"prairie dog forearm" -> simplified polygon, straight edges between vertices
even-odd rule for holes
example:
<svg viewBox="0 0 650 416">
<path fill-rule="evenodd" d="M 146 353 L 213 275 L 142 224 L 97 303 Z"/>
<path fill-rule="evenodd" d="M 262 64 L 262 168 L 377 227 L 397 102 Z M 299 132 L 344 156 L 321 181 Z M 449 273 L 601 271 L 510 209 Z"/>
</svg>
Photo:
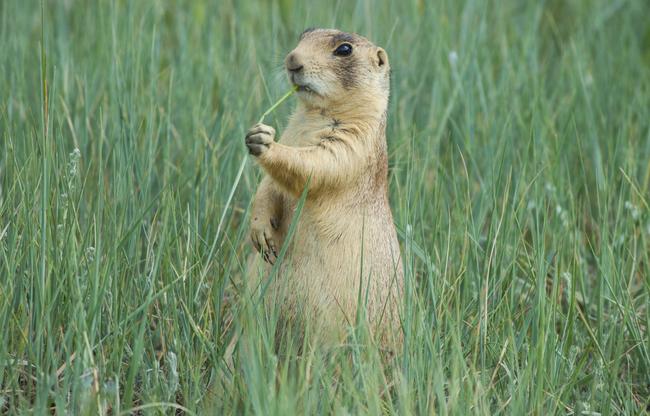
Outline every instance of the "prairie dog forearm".
<svg viewBox="0 0 650 416">
<path fill-rule="evenodd" d="M 349 183 L 356 179 L 363 168 L 363 162 L 354 143 L 333 137 L 324 139 L 319 144 L 305 147 L 295 147 L 274 143 L 258 160 L 263 169 L 280 185 L 294 196 L 300 196 L 309 179 L 309 196 L 314 197 L 326 189 L 332 191 L 349 187 Z"/>
<path fill-rule="evenodd" d="M 262 180 L 254 198 L 251 212 L 253 221 L 270 221 L 279 222 L 282 218 L 282 201 L 281 196 L 275 188 L 272 179 L 266 174 Z"/>
</svg>

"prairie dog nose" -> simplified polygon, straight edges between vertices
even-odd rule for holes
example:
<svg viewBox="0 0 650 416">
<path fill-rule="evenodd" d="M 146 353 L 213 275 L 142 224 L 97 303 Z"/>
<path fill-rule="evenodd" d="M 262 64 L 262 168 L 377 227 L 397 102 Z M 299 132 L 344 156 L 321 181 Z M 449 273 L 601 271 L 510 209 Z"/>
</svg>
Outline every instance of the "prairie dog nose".
<svg viewBox="0 0 650 416">
<path fill-rule="evenodd" d="M 303 65 L 300 62 L 294 51 L 287 56 L 285 63 L 287 70 L 293 73 L 295 73 L 299 72 L 303 69 Z"/>
</svg>

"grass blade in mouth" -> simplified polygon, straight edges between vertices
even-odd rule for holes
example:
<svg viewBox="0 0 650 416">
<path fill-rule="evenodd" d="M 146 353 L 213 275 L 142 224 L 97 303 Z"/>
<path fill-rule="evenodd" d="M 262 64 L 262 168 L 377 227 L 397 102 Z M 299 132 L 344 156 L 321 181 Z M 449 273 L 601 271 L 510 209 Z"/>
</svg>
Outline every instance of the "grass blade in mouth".
<svg viewBox="0 0 650 416">
<path fill-rule="evenodd" d="M 267 110 L 265 111 L 259 120 L 259 123 L 263 123 L 265 117 L 271 113 L 281 104 L 298 90 L 298 86 L 294 86 L 284 95 L 274 104 Z"/>
</svg>

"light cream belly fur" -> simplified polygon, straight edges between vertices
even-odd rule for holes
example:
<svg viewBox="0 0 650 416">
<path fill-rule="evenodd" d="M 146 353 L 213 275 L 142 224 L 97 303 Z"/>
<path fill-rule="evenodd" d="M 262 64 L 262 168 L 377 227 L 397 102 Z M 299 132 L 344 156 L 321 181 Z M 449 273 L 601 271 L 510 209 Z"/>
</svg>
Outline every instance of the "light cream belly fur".
<svg viewBox="0 0 650 416">
<path fill-rule="evenodd" d="M 305 206 L 284 260 L 275 279 L 270 283 L 266 298 L 266 305 L 279 308 L 280 319 L 292 323 L 308 323 L 322 337 L 332 341 L 341 340 L 347 327 L 356 323 L 358 312 L 368 322 L 373 332 L 392 327 L 393 332 L 399 332 L 398 301 L 402 285 L 402 267 L 396 235 L 387 234 L 386 230 L 394 230 L 388 206 L 380 206 L 388 201 L 373 202 L 373 206 L 366 209 L 374 215 L 347 211 L 344 204 L 331 206 L 327 211 L 312 208 L 317 202 L 309 201 Z M 266 280 L 272 267 L 259 259 L 257 271 Z M 286 206 L 293 212 L 294 201 Z M 285 231 L 289 227 L 290 219 L 284 224 Z M 389 215 L 377 215 L 378 210 Z M 345 221 L 341 221 L 341 216 L 345 216 Z"/>
</svg>

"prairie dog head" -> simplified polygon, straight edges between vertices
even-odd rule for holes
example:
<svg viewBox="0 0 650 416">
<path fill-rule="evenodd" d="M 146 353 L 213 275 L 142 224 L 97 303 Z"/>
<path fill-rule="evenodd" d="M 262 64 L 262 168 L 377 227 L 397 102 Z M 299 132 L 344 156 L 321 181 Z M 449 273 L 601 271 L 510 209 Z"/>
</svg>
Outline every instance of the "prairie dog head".
<svg viewBox="0 0 650 416">
<path fill-rule="evenodd" d="M 288 54 L 285 60 L 285 66 L 290 82 L 298 88 L 298 94 L 302 102 L 310 107 L 329 108 L 338 104 L 354 102 L 363 97 L 372 100 L 387 101 L 389 93 L 389 77 L 390 69 L 386 52 L 362 36 L 329 29 L 309 29 L 302 33 L 297 47 Z"/>
</svg>

